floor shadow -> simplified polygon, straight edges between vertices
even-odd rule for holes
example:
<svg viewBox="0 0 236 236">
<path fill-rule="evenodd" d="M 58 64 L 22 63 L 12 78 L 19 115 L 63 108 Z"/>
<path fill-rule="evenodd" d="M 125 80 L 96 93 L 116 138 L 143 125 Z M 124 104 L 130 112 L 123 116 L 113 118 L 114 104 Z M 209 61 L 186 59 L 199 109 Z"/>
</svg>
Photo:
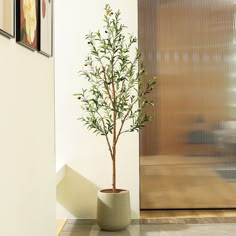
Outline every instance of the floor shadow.
<svg viewBox="0 0 236 236">
<path fill-rule="evenodd" d="M 128 228 L 120 231 L 107 231 L 101 230 L 99 226 L 98 225 L 94 225 L 92 228 L 91 232 L 89 236 L 130 236 L 134 234 L 131 234 Z"/>
</svg>

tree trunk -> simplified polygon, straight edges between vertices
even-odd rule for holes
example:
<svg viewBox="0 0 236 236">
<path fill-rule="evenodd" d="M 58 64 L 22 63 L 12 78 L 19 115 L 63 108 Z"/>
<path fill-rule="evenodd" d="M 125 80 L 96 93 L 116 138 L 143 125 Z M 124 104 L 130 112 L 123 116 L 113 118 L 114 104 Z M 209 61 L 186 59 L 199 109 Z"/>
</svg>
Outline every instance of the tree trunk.
<svg viewBox="0 0 236 236">
<path fill-rule="evenodd" d="M 112 165 L 112 191 L 115 192 L 116 192 L 116 151 L 115 153 L 113 149 Z"/>
</svg>

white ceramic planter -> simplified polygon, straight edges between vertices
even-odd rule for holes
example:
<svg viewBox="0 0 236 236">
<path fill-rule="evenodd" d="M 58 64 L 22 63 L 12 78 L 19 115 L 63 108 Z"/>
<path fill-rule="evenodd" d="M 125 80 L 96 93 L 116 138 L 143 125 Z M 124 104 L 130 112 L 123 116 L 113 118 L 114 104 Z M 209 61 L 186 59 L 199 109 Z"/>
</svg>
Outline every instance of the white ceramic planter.
<svg viewBox="0 0 236 236">
<path fill-rule="evenodd" d="M 129 191 L 125 190 L 120 191 L 122 192 L 117 193 L 107 192 L 102 192 L 105 190 L 102 190 L 98 192 L 97 201 L 97 223 L 101 228 L 102 229 L 108 231 L 117 231 L 125 229 L 130 223 L 131 219 L 130 198 Z"/>
</svg>

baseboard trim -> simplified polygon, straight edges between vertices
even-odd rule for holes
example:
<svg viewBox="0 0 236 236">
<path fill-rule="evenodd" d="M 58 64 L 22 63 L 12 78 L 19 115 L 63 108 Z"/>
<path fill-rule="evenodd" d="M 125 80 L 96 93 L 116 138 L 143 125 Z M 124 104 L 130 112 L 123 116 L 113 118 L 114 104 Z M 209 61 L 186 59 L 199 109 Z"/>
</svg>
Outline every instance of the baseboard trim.
<svg viewBox="0 0 236 236">
<path fill-rule="evenodd" d="M 56 235 L 57 236 L 59 236 L 64 226 L 67 221 L 67 219 L 56 219 L 57 228 Z"/>
</svg>

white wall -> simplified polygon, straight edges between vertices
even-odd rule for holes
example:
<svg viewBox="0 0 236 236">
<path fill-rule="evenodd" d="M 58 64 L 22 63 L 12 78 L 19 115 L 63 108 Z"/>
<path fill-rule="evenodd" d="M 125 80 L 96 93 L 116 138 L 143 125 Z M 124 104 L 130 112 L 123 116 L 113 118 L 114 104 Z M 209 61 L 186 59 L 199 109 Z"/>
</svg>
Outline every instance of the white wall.
<svg viewBox="0 0 236 236">
<path fill-rule="evenodd" d="M 10 236 L 16 235 L 23 236 L 50 236 L 55 235 L 55 175 L 54 140 L 54 94 L 53 59 L 49 59 L 40 54 L 31 51 L 17 44 L 14 39 L 10 40 L 0 35 L 0 162 L 0 221 L 1 235 Z"/>
<path fill-rule="evenodd" d="M 71 218 L 96 218 L 96 193 L 98 189 L 111 187 L 111 163 L 105 141 L 103 137 L 95 136 L 87 131 L 81 122 L 77 120 L 81 113 L 79 102 L 72 94 L 80 91 L 82 87 L 86 86 L 85 82 L 78 78 L 77 72 L 82 68 L 88 49 L 85 39 L 85 35 L 91 31 L 102 29 L 103 23 L 104 7 L 106 3 L 110 3 L 114 11 L 120 9 L 122 14 L 121 17 L 124 24 L 128 26 L 128 32 L 137 35 L 137 0 L 74 0 L 70 0 L 70 4 L 66 1 L 59 1 L 55 2 L 55 34 L 56 41 L 55 45 L 56 51 L 55 67 L 56 75 L 56 116 L 57 146 L 56 151 L 58 159 L 63 160 L 68 164 L 67 173 L 66 177 L 58 189 L 57 217 L 62 218 L 66 217 Z M 139 218 L 139 158 L 138 133 L 133 133 L 122 137 L 119 147 L 118 154 L 118 187 L 129 189 L 131 192 L 132 218 Z"/>
</svg>

